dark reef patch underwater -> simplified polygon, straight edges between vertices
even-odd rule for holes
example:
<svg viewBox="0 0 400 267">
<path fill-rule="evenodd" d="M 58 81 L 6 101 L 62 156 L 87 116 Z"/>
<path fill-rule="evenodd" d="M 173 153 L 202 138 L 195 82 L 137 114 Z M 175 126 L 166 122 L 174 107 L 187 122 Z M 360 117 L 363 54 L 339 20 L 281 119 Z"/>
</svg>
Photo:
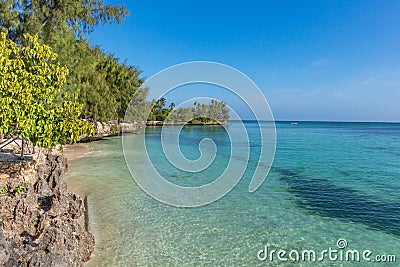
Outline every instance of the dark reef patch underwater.
<svg viewBox="0 0 400 267">
<path fill-rule="evenodd" d="M 300 198 L 297 203 L 300 207 L 317 212 L 319 215 L 342 219 L 342 220 L 362 223 L 374 229 L 384 231 L 395 235 L 400 236 L 400 207 L 399 203 L 391 202 L 382 199 L 372 198 L 355 190 L 339 186 L 329 181 L 328 179 L 307 177 L 303 175 L 301 171 L 278 168 L 273 169 L 281 175 L 281 179 L 289 185 L 289 191 Z"/>
</svg>

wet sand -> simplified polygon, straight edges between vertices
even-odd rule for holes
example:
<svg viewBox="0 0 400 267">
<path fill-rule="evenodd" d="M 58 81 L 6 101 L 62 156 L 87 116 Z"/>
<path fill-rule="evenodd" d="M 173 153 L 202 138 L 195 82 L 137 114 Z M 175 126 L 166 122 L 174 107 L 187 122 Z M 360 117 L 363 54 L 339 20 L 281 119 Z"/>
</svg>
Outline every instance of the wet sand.
<svg viewBox="0 0 400 267">
<path fill-rule="evenodd" d="M 69 161 L 75 160 L 86 156 L 87 154 L 95 152 L 86 144 L 80 143 L 75 143 L 77 144 L 69 145 L 65 145 L 63 153 L 64 155 L 68 160 Z"/>
<path fill-rule="evenodd" d="M 71 161 L 79 159 L 84 157 L 96 151 L 92 150 L 87 144 L 81 143 L 75 143 L 77 144 L 68 145 L 64 146 L 63 154 L 65 158 L 69 161 Z M 88 192 L 86 192 L 85 187 L 82 187 L 70 182 L 68 178 L 68 173 L 65 178 L 69 189 L 70 190 L 83 198 L 84 204 L 85 209 L 84 216 L 85 229 L 89 231 L 89 211 L 88 202 L 87 195 L 88 197 Z"/>
</svg>

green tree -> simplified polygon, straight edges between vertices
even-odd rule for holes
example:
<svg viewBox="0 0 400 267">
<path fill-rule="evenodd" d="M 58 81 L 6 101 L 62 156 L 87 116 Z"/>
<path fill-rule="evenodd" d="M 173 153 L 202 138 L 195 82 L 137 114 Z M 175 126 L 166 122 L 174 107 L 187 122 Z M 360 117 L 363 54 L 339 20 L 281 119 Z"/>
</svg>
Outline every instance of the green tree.
<svg viewBox="0 0 400 267">
<path fill-rule="evenodd" d="M 144 88 L 146 89 L 141 89 L 136 91 L 129 104 L 125 114 L 124 120 L 126 121 L 130 121 L 145 122 L 148 118 L 148 111 L 151 110 L 151 103 L 146 101 L 147 94 L 148 92 L 148 88 Z M 155 118 L 151 117 L 152 118 L 148 120 L 155 120 Z M 152 115 L 153 116 L 150 112 L 149 119 Z"/>
<path fill-rule="evenodd" d="M 16 128 L 19 132 L 19 137 L 32 141 L 35 146 L 48 148 L 57 145 L 75 142 L 83 135 L 88 135 L 92 133 L 93 129 L 90 124 L 79 120 L 82 106 L 76 100 L 76 95 L 64 95 L 64 100 L 60 102 L 55 100 L 55 95 L 63 88 L 68 72 L 67 68 L 55 62 L 57 56 L 48 46 L 39 44 L 37 36 L 25 35 L 24 40 L 25 46 L 20 46 L 6 38 L 6 33 L 0 33 L 0 133 L 9 134 Z"/>
<path fill-rule="evenodd" d="M 144 105 L 146 96 L 148 91 L 139 87 L 143 84 L 143 79 L 139 78 L 141 72 L 135 67 L 127 65 L 125 61 L 123 64 L 119 63 L 119 59 L 111 55 L 102 54 L 100 63 L 98 64 L 97 73 L 103 73 L 105 76 L 105 82 L 107 90 L 112 97 L 113 105 L 109 107 L 109 112 L 114 114 L 111 118 L 123 119 L 129 103 L 134 95 L 138 97 L 135 101 L 135 107 L 141 109 L 140 105 Z"/>
<path fill-rule="evenodd" d="M 210 104 L 202 103 L 195 101 L 193 107 L 174 109 L 174 104 L 172 103 L 168 109 L 163 109 L 164 117 L 159 116 L 160 120 L 167 120 L 168 123 L 191 123 L 195 122 L 212 123 L 226 123 L 229 119 L 229 113 L 230 111 L 225 102 L 215 100 L 211 100 Z M 153 113 L 156 114 L 149 117 L 150 118 L 157 118 L 158 111 L 154 109 Z"/>
<path fill-rule="evenodd" d="M 2 0 L 0 3 L 1 18 L 0 23 L 1 31 L 5 31 L 10 39 L 16 42 L 21 41 L 23 35 L 27 33 L 39 35 L 39 39 L 51 42 L 62 37 L 66 33 L 71 32 L 75 35 L 76 39 L 82 39 L 84 35 L 93 31 L 95 26 L 114 21 L 122 24 L 123 18 L 128 14 L 124 5 L 105 5 L 102 0 L 6 0 Z"/>
<path fill-rule="evenodd" d="M 124 63 L 120 64 L 118 59 L 101 51 L 98 47 L 91 46 L 85 38 L 92 32 L 97 25 L 114 22 L 122 23 L 123 19 L 128 13 L 123 5 L 104 4 L 102 0 L 32 0 L 28 1 L 14 0 L 1 0 L 0 5 L 0 32 L 6 32 L 8 37 L 17 43 L 24 42 L 22 37 L 24 33 L 37 34 L 40 41 L 50 46 L 58 55 L 58 61 L 70 70 L 65 86 L 56 97 L 59 101 L 65 92 L 78 94 L 78 101 L 84 105 L 83 117 L 92 117 L 103 120 L 123 118 L 127 105 L 135 91 L 141 84 L 142 80 L 138 78 L 140 72 L 134 67 L 129 66 Z"/>
<path fill-rule="evenodd" d="M 99 60 L 98 55 L 100 49 L 91 47 L 83 38 L 94 30 L 95 26 L 116 21 L 121 24 L 123 19 L 127 14 L 125 7 L 121 5 L 104 5 L 103 1 L 95 0 L 32 0 L 28 1 L 12 0 L 2 0 L 0 3 L 0 31 L 7 33 L 8 38 L 17 43 L 23 42 L 22 38 L 23 34 L 27 33 L 39 36 L 39 41 L 48 45 L 58 54 L 58 61 L 67 66 L 70 71 L 64 91 L 79 93 L 82 88 L 86 88 L 88 85 L 87 77 L 93 76 L 96 71 L 96 67 Z"/>
<path fill-rule="evenodd" d="M 166 103 L 166 99 L 163 97 L 161 98 L 157 101 L 158 110 L 161 111 L 163 110 Z"/>
</svg>

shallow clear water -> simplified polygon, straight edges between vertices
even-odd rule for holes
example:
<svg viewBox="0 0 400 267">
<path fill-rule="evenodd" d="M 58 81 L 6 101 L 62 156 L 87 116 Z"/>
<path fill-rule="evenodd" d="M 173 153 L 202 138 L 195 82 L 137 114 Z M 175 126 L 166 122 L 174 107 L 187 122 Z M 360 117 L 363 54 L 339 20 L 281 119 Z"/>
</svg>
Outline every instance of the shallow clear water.
<svg viewBox="0 0 400 267">
<path fill-rule="evenodd" d="M 257 124 L 246 123 L 251 142 L 251 159 L 244 177 L 230 193 L 218 201 L 206 206 L 195 208 L 177 208 L 160 203 L 142 192 L 131 177 L 125 163 L 120 137 L 109 138 L 88 144 L 95 152 L 86 157 L 71 161 L 68 182 L 70 186 L 88 195 L 90 229 L 96 236 L 96 251 L 87 266 L 292 266 L 398 266 L 400 259 L 400 124 L 302 122 L 296 125 L 280 121 L 277 125 L 277 149 L 272 169 L 262 186 L 255 193 L 249 193 L 248 188 L 259 149 Z M 193 126 L 183 131 L 181 145 L 183 154 L 189 158 L 194 159 L 199 156 L 198 141 L 206 137 L 213 138 L 219 148 L 213 169 L 198 174 L 190 174 L 175 170 L 166 163 L 160 150 L 158 135 L 160 128 L 147 131 L 147 147 L 158 169 L 174 183 L 184 185 L 199 185 L 207 182 L 226 167 L 230 147 L 228 138 L 222 127 Z M 275 256 L 273 260 L 260 261 L 256 255 L 268 244 L 268 250 L 314 250 L 318 253 L 325 249 L 337 249 L 337 239 L 346 239 L 348 246 L 344 249 L 371 250 L 373 256 L 386 254 L 397 255 L 397 263 L 329 261 L 312 262 L 304 261 L 295 263 L 279 261 Z M 134 165 L 143 168 L 144 151 L 131 151 L 136 154 Z M 136 135 L 130 135 L 131 143 L 140 138 Z"/>
</svg>

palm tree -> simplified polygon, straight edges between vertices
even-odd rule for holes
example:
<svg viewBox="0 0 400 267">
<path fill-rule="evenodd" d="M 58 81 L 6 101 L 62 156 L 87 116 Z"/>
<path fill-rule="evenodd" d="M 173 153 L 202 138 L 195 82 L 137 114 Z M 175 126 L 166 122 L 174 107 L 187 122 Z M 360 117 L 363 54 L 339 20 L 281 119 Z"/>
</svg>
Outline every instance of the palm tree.
<svg viewBox="0 0 400 267">
<path fill-rule="evenodd" d="M 159 99 L 158 101 L 158 105 L 160 112 L 162 110 L 166 103 L 166 99 L 163 97 Z"/>
<path fill-rule="evenodd" d="M 155 101 L 153 98 L 151 105 L 152 105 L 151 108 L 151 113 L 153 113 L 154 115 L 156 107 L 158 107 L 158 101 Z"/>
</svg>

